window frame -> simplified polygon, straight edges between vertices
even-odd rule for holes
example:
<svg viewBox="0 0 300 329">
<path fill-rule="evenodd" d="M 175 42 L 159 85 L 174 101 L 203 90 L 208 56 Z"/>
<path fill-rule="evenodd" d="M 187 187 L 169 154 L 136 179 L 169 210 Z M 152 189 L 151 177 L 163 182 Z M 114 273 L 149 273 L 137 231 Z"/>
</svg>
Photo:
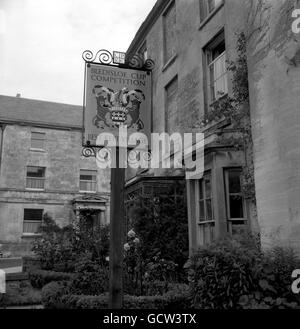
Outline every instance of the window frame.
<svg viewBox="0 0 300 329">
<path fill-rule="evenodd" d="M 210 12 L 209 9 L 209 0 L 199 0 L 200 21 L 200 29 L 215 15 L 224 4 L 225 0 L 220 0 L 220 2 L 216 5 L 214 7 Z"/>
<path fill-rule="evenodd" d="M 176 34 L 176 24 L 177 20 L 176 9 L 176 0 L 173 0 L 167 5 L 163 12 L 162 17 L 162 25 L 163 45 L 163 72 L 169 64 L 176 58 L 177 54 L 177 47 L 178 49 Z M 173 55 L 172 53 L 168 59 L 166 55 L 167 54 L 167 50 L 166 31 L 166 17 L 168 13 L 172 8 L 175 12 L 175 22 L 174 26 L 175 30 L 175 50 Z"/>
<path fill-rule="evenodd" d="M 207 12 L 209 16 L 212 13 L 222 4 L 223 0 L 206 0 L 205 1 L 207 8 Z M 211 9 L 210 8 L 210 3 L 213 1 L 213 5 Z M 217 2 L 219 3 L 216 3 Z"/>
<path fill-rule="evenodd" d="M 242 171 L 242 167 L 227 167 L 229 168 L 224 168 L 224 179 L 225 195 L 226 211 L 227 221 L 228 231 L 230 234 L 234 234 L 234 228 L 247 228 L 249 222 L 248 219 L 247 212 L 246 201 L 242 193 L 242 189 L 240 193 L 229 193 L 229 172 L 231 171 L 235 171 L 240 173 L 241 175 Z M 241 196 L 242 200 L 242 202 L 243 218 L 231 218 L 230 205 L 230 195 L 234 195 L 232 194 Z M 241 181 L 241 176 L 240 179 Z"/>
<path fill-rule="evenodd" d="M 168 89 L 173 83 L 177 82 L 176 95 L 176 114 L 178 110 L 178 76 L 177 74 L 165 85 L 164 90 L 165 102 L 164 100 L 165 108 L 165 132 L 170 133 L 169 128 L 170 128 L 169 123 L 168 116 L 169 110 L 168 112 L 170 102 L 169 101 L 170 97 L 168 97 Z"/>
<path fill-rule="evenodd" d="M 199 180 L 195 180 L 194 184 L 195 192 L 195 211 L 197 230 L 197 241 L 202 245 L 206 245 L 212 242 L 215 238 L 215 233 L 216 221 L 214 212 L 213 195 L 212 173 L 213 172 L 209 171 L 203 174 L 203 178 Z M 210 179 L 210 198 L 207 198 L 205 183 L 205 178 L 206 180 L 208 176 Z M 210 200 L 211 206 L 212 219 L 207 219 L 207 200 Z M 204 200 L 204 212 L 205 220 L 201 221 L 200 214 L 200 202 Z M 202 184 L 203 199 L 200 198 L 200 184 Z M 210 230 L 209 239 L 206 235 L 205 229 Z"/>
<path fill-rule="evenodd" d="M 208 108 L 215 102 L 229 94 L 227 93 L 230 91 L 228 89 L 229 85 L 228 84 L 228 70 L 226 65 L 227 57 L 225 33 L 223 28 L 203 49 L 204 58 L 205 76 L 205 84 L 206 96 Z M 215 80 L 215 75 L 213 81 L 214 95 L 212 95 L 212 91 L 211 66 L 216 64 L 224 55 L 225 57 L 225 72 L 216 79 Z M 225 81 L 226 89 L 224 94 L 218 96 L 216 92 L 215 84 L 217 80 L 223 79 L 224 76 Z M 225 51 L 219 54 L 214 60 L 212 56 L 214 50 L 224 41 Z"/>
<path fill-rule="evenodd" d="M 46 171 L 46 167 L 39 166 L 35 166 L 30 165 L 26 166 L 26 183 L 25 185 L 27 190 L 29 190 L 44 191 L 45 189 Z M 40 168 L 44 169 L 43 170 L 44 176 L 39 178 L 37 177 L 32 177 L 28 176 L 28 169 L 29 167 Z M 34 180 L 38 180 L 43 181 L 43 188 L 40 188 L 28 187 L 28 179 Z"/>
<path fill-rule="evenodd" d="M 89 169 L 80 169 L 79 176 L 79 192 L 82 193 L 96 193 L 97 191 L 97 170 Z M 94 190 L 82 190 L 81 187 L 81 182 L 92 182 L 90 183 L 94 184 L 95 188 Z M 81 179 L 81 176 L 85 175 L 81 173 L 84 171 L 89 172 L 93 172 L 96 174 L 90 176 L 95 177 L 95 180 L 85 180 Z"/>
<path fill-rule="evenodd" d="M 45 144 L 46 138 L 46 134 L 45 132 L 37 131 L 31 131 L 31 138 L 30 143 L 31 141 L 30 150 L 37 151 L 45 151 Z M 33 139 L 34 140 L 37 141 L 38 139 L 38 141 L 42 140 L 43 142 L 43 146 L 42 148 L 38 147 L 34 147 L 32 144 Z M 33 138 L 33 134 L 39 134 L 43 135 L 43 138 Z"/>
<path fill-rule="evenodd" d="M 25 232 L 26 223 L 27 224 L 39 224 L 37 230 L 42 224 L 43 223 L 44 209 L 40 208 L 24 208 L 23 215 L 23 224 L 22 235 L 25 236 L 33 236 L 40 235 L 40 233 L 34 232 Z M 41 211 L 41 220 L 29 220 L 25 219 L 25 214 L 26 210 L 35 211 Z"/>
<path fill-rule="evenodd" d="M 196 207 L 196 211 L 197 223 L 200 224 L 215 222 L 215 219 L 213 205 L 212 181 L 212 176 L 210 172 L 204 174 L 202 179 L 198 180 L 195 181 L 195 187 Z M 211 190 L 210 197 L 208 198 L 206 194 L 206 191 L 205 180 L 208 176 L 210 178 Z M 208 219 L 207 212 L 207 201 L 210 200 L 211 205 L 212 219 Z M 204 219 L 206 220 L 201 220 L 200 215 L 200 202 L 204 202 Z M 200 198 L 200 183 L 202 186 L 202 190 L 203 198 Z"/>
</svg>

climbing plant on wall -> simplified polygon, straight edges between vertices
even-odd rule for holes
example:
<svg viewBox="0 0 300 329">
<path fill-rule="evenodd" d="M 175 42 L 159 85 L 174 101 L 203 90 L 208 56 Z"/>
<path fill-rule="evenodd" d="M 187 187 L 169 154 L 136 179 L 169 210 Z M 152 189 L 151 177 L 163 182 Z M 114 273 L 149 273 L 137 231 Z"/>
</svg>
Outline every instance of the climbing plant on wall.
<svg viewBox="0 0 300 329">
<path fill-rule="evenodd" d="M 233 146 L 236 150 L 244 150 L 245 156 L 245 164 L 242 173 L 242 189 L 245 198 L 250 199 L 255 202 L 254 170 L 253 159 L 253 145 L 251 133 L 250 107 L 249 100 L 248 70 L 247 65 L 246 43 L 247 44 L 245 33 L 240 33 L 237 38 L 237 44 L 236 48 L 237 52 L 237 57 L 235 61 L 227 61 L 228 69 L 232 74 L 232 94 L 221 96 L 218 100 L 211 104 L 209 111 L 205 114 L 200 123 L 202 127 L 212 122 L 215 122 L 221 119 L 229 119 L 231 124 L 231 130 L 235 132 L 230 137 L 226 137 L 221 133 L 217 139 L 217 143 L 229 145 Z"/>
</svg>

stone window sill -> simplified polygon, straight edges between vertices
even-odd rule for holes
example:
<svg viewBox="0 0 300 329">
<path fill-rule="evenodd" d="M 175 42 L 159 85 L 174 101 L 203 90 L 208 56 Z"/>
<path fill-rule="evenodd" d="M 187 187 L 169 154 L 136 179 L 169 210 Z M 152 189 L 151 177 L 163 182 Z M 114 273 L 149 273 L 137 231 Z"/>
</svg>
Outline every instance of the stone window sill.
<svg viewBox="0 0 300 329">
<path fill-rule="evenodd" d="M 35 148 L 30 148 L 30 151 L 34 152 L 38 152 L 45 153 L 47 152 L 43 149 Z"/>
<path fill-rule="evenodd" d="M 22 236 L 22 238 L 31 238 L 38 237 L 42 235 L 41 233 L 23 233 Z"/>
<path fill-rule="evenodd" d="M 165 64 L 162 69 L 162 73 L 163 72 L 172 64 L 173 64 L 173 63 L 177 57 L 177 54 L 174 54 Z"/>
<path fill-rule="evenodd" d="M 33 191 L 42 192 L 46 190 L 44 189 L 30 188 L 24 188 L 28 191 L 35 192 Z"/>
</svg>

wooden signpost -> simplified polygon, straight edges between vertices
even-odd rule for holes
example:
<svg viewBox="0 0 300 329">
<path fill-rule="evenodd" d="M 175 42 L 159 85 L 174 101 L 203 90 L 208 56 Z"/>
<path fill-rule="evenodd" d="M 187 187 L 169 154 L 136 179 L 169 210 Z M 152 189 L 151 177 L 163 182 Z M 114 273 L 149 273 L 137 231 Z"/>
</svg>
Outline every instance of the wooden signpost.
<svg viewBox="0 0 300 329">
<path fill-rule="evenodd" d="M 115 152 L 116 156 L 116 168 L 111 168 L 111 189 L 110 222 L 110 252 L 109 256 L 110 264 L 109 274 L 110 272 L 109 293 L 109 308 L 114 309 L 118 309 L 122 308 L 123 302 L 123 253 L 124 217 L 124 196 L 125 174 L 125 168 L 119 168 L 119 147 L 117 147 Z"/>
</svg>

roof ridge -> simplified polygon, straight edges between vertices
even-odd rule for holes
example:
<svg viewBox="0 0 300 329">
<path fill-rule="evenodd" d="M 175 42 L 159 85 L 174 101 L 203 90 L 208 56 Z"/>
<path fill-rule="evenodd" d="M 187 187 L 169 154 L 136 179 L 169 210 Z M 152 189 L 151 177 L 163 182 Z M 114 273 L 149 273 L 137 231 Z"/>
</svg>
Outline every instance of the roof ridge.
<svg viewBox="0 0 300 329">
<path fill-rule="evenodd" d="M 55 104 L 59 105 L 63 105 L 75 107 L 82 107 L 82 105 L 78 105 L 66 103 L 57 102 L 45 100 L 31 99 L 33 98 L 18 97 L 6 95 L 0 95 L 1 98 L 8 98 L 15 99 L 17 101 L 29 101 L 34 102 Z"/>
</svg>

